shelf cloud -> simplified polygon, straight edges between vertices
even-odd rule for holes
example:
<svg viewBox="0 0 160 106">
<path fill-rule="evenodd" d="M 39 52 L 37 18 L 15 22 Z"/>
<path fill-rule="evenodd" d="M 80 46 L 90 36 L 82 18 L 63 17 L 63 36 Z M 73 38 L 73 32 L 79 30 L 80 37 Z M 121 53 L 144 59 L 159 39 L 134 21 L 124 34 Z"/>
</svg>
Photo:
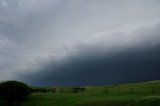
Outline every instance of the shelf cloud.
<svg viewBox="0 0 160 106">
<path fill-rule="evenodd" d="M 62 86 L 73 85 L 101 85 L 117 83 L 138 82 L 136 81 L 154 80 L 159 79 L 160 73 L 159 71 L 160 67 L 160 24 L 160 0 L 117 0 L 118 1 L 110 0 L 44 0 L 13 0 L 15 1 L 7 0 L 0 0 L 0 76 L 0 80 L 20 80 L 32 85 L 44 86 L 45 85 Z"/>
</svg>

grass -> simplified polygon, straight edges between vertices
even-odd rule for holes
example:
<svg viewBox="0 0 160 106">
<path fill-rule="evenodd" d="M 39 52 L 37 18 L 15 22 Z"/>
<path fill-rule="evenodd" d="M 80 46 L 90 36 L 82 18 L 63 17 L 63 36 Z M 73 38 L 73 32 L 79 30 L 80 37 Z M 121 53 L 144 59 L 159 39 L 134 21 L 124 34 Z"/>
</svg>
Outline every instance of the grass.
<svg viewBox="0 0 160 106">
<path fill-rule="evenodd" d="M 22 103 L 22 106 L 160 106 L 160 81 L 151 81 L 147 82 L 137 83 L 131 84 L 119 85 L 105 86 L 95 87 L 89 86 L 84 88 L 87 88 L 82 92 L 77 93 L 73 93 L 73 88 L 71 87 L 60 87 L 56 88 L 56 93 L 34 93 L 30 95 L 24 103 Z M 2 102 L 0 100 L 0 106 Z M 60 91 L 62 90 L 63 92 L 61 93 Z M 52 88 L 48 88 L 46 89 L 50 89 Z"/>
</svg>

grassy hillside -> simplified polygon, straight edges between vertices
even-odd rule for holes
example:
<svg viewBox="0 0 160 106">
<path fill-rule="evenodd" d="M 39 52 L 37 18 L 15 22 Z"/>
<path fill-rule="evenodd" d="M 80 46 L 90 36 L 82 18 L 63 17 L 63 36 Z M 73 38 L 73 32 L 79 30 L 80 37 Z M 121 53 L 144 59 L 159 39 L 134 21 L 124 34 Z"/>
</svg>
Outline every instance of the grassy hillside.
<svg viewBox="0 0 160 106">
<path fill-rule="evenodd" d="M 99 87 L 95 87 L 89 86 L 85 87 L 84 91 L 83 92 L 73 93 L 73 88 L 71 87 L 57 87 L 55 93 L 51 92 L 47 93 L 35 93 L 31 94 L 28 98 L 22 105 L 23 106 L 107 106 L 105 105 L 110 106 L 160 106 L 160 81 L 149 81 L 151 82 L 146 82 L 130 84 L 120 85 L 103 86 Z M 51 88 L 45 88 L 48 89 L 53 89 Z"/>
</svg>

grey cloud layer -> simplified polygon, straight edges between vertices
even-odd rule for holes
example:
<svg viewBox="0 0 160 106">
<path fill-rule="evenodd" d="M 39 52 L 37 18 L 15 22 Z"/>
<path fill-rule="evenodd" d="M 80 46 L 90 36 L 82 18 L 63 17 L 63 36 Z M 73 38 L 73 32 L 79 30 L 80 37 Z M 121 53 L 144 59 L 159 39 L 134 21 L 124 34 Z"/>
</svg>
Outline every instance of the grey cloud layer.
<svg viewBox="0 0 160 106">
<path fill-rule="evenodd" d="M 110 0 L 46 0 L 0 0 L 0 65 L 1 71 L 0 80 L 15 79 L 19 79 L 24 75 L 32 74 L 36 76 L 35 73 L 41 73 L 39 77 L 46 78 L 42 75 L 47 70 L 46 76 L 48 76 L 47 73 L 62 72 L 63 74 L 72 72 L 72 70 L 66 72 L 61 68 L 56 67 L 71 67 L 68 62 L 72 61 L 71 63 L 82 57 L 91 58 L 88 55 L 102 54 L 106 56 L 121 51 L 129 49 L 132 47 L 146 47 L 145 45 L 153 47 L 159 45 L 159 36 L 160 8 L 160 4 L 159 0 L 122 0 L 118 0 L 116 1 Z M 56 70 L 52 68 L 52 63 Z M 47 65 L 49 69 L 45 69 Z M 55 74 L 56 76 L 60 74 Z M 79 68 L 77 65 L 77 69 Z"/>
<path fill-rule="evenodd" d="M 135 39 L 136 44 L 128 45 L 128 41 L 120 41 L 117 43 L 121 42 L 120 44 L 107 46 L 108 43 L 104 42 L 99 43 L 95 44 L 87 44 L 79 43 L 75 48 L 79 49 L 73 54 L 68 55 L 67 57 L 60 61 L 52 61 L 52 58 L 48 64 L 43 64 L 43 68 L 37 72 L 33 73 L 29 73 L 25 75 L 22 75 L 22 79 L 28 83 L 32 85 L 39 85 L 43 86 L 47 85 L 64 86 L 71 85 L 75 86 L 82 85 L 103 85 L 107 84 L 120 83 L 135 82 L 149 80 L 155 80 L 159 79 L 160 73 L 159 71 L 160 67 L 159 65 L 160 61 L 160 42 L 159 44 L 160 37 L 160 33 L 159 29 L 160 27 L 160 23 L 159 25 L 138 30 L 131 34 L 131 32 L 129 35 L 141 36 L 143 38 L 146 37 L 145 41 L 141 38 Z M 111 36 L 116 36 L 115 34 Z"/>
</svg>

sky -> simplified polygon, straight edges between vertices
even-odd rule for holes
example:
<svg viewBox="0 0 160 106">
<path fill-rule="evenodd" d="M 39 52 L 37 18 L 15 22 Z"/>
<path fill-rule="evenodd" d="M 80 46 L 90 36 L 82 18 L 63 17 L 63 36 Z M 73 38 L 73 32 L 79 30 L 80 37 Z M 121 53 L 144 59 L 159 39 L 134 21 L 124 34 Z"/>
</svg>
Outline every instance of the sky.
<svg viewBox="0 0 160 106">
<path fill-rule="evenodd" d="M 17 80 L 25 82 L 30 85 L 41 86 L 73 86 L 96 85 L 103 85 L 124 83 L 154 80 L 160 80 L 160 0 L 0 0 L 0 81 L 11 80 Z"/>
</svg>

